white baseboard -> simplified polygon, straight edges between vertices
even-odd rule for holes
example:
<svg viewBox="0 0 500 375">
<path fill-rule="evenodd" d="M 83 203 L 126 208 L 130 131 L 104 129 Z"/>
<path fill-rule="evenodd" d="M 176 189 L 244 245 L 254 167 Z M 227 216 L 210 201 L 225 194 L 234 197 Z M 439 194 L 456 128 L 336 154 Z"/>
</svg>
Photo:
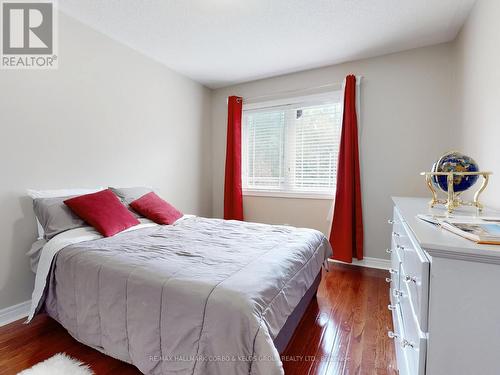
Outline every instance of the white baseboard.
<svg viewBox="0 0 500 375">
<path fill-rule="evenodd" d="M 350 264 L 358 266 L 387 270 L 389 269 L 391 265 L 391 261 L 387 259 L 376 258 L 372 257 L 364 257 L 364 259 L 360 261 L 354 258 L 352 263 L 347 263 L 332 259 L 328 259 L 330 260 L 328 261 L 335 262 L 346 264 Z"/>
<path fill-rule="evenodd" d="M 0 326 L 5 325 L 22 318 L 28 316 L 30 309 L 31 305 L 31 301 L 26 301 L 0 310 Z"/>
</svg>

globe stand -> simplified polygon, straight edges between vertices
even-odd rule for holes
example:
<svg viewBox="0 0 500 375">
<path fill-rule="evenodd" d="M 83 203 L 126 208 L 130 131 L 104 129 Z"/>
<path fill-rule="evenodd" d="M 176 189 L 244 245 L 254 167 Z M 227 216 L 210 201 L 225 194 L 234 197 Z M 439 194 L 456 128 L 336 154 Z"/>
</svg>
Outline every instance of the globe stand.
<svg viewBox="0 0 500 375">
<path fill-rule="evenodd" d="M 429 203 L 430 207 L 432 208 L 439 204 L 444 205 L 449 213 L 453 212 L 453 210 L 463 205 L 476 207 L 481 212 L 484 206 L 479 201 L 480 194 L 484 191 L 488 183 L 491 172 L 423 172 L 419 175 L 425 176 L 427 185 L 432 194 L 432 199 Z M 455 176 L 470 176 L 475 175 L 482 176 L 483 180 L 481 185 L 474 195 L 473 201 L 464 201 L 460 196 L 462 192 L 454 192 L 454 180 Z M 438 194 L 432 181 L 432 176 L 447 176 L 447 199 L 439 199 Z"/>
</svg>

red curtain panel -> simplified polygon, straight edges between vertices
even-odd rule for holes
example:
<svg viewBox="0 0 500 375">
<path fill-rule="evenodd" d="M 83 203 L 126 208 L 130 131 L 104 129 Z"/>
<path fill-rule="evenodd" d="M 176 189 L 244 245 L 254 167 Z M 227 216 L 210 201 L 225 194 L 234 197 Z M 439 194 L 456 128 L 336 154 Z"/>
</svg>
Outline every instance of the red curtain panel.
<svg viewBox="0 0 500 375">
<path fill-rule="evenodd" d="M 225 174 L 224 199 L 224 219 L 229 220 L 243 220 L 243 206 L 242 191 L 241 168 L 241 131 L 242 109 L 242 97 L 230 96 L 228 99 L 228 115 L 227 138 Z"/>
<path fill-rule="evenodd" d="M 361 196 L 357 125 L 356 104 L 356 79 L 355 75 L 348 75 L 346 79 L 344 97 L 344 106 L 341 137 L 338 162 L 337 177 L 337 184 L 331 234 L 329 239 L 333 249 L 333 258 L 342 261 L 352 263 L 352 258 L 363 259 L 363 229 Z"/>
</svg>

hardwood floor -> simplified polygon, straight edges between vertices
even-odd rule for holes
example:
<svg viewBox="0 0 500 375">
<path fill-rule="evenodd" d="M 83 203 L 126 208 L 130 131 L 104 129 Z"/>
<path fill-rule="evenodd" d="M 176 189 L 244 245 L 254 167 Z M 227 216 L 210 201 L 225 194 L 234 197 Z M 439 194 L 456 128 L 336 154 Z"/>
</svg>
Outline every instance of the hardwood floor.
<svg viewBox="0 0 500 375">
<path fill-rule="evenodd" d="M 318 291 L 317 300 L 313 300 L 294 335 L 284 354 L 292 359 L 283 361 L 286 375 L 310 374 L 351 375 L 380 375 L 397 374 L 393 341 L 388 338 L 387 331 L 392 329 L 392 320 L 387 306 L 389 302 L 388 286 L 384 279 L 389 275 L 386 271 L 338 264 L 330 265 L 330 272 L 324 274 Z"/>
<path fill-rule="evenodd" d="M 339 375 L 343 374 L 378 375 L 396 374 L 393 342 L 387 336 L 387 330 L 392 329 L 390 313 L 387 309 L 389 298 L 385 271 L 338 264 L 332 265 L 329 273 L 324 273 L 317 297 L 310 305 L 283 356 L 283 361 L 286 375 L 319 374 Z M 112 374 L 141 374 L 135 367 L 114 359 L 77 342 L 57 323 L 46 315 L 39 315 L 30 325 L 24 325 L 21 320 L 0 328 L 0 374 L 14 374 L 50 357 L 60 351 L 89 364 L 97 375 Z"/>
</svg>

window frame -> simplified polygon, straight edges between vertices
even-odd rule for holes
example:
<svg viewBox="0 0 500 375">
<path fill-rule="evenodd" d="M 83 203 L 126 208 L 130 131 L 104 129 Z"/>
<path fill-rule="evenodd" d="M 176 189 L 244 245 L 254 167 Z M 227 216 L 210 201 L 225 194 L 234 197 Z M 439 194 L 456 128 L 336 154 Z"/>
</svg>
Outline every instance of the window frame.
<svg viewBox="0 0 500 375">
<path fill-rule="evenodd" d="M 320 93 L 286 98 L 250 103 L 243 103 L 243 117 L 245 111 L 257 111 L 275 108 L 282 108 L 305 105 L 316 105 L 336 102 L 340 103 L 341 109 L 341 118 L 343 111 L 343 94 L 341 89 Z M 313 199 L 332 200 L 335 196 L 335 191 L 328 192 L 322 191 L 306 191 L 294 190 L 286 187 L 281 189 L 257 188 L 248 187 L 244 186 L 246 170 L 246 164 L 242 154 L 242 192 L 243 196 L 269 197 L 284 198 L 294 198 Z M 242 129 L 242 153 L 245 143 L 245 129 Z M 284 156 L 286 161 L 289 156 L 287 149 Z M 285 131 L 285 137 L 288 137 L 287 131 Z"/>
</svg>

